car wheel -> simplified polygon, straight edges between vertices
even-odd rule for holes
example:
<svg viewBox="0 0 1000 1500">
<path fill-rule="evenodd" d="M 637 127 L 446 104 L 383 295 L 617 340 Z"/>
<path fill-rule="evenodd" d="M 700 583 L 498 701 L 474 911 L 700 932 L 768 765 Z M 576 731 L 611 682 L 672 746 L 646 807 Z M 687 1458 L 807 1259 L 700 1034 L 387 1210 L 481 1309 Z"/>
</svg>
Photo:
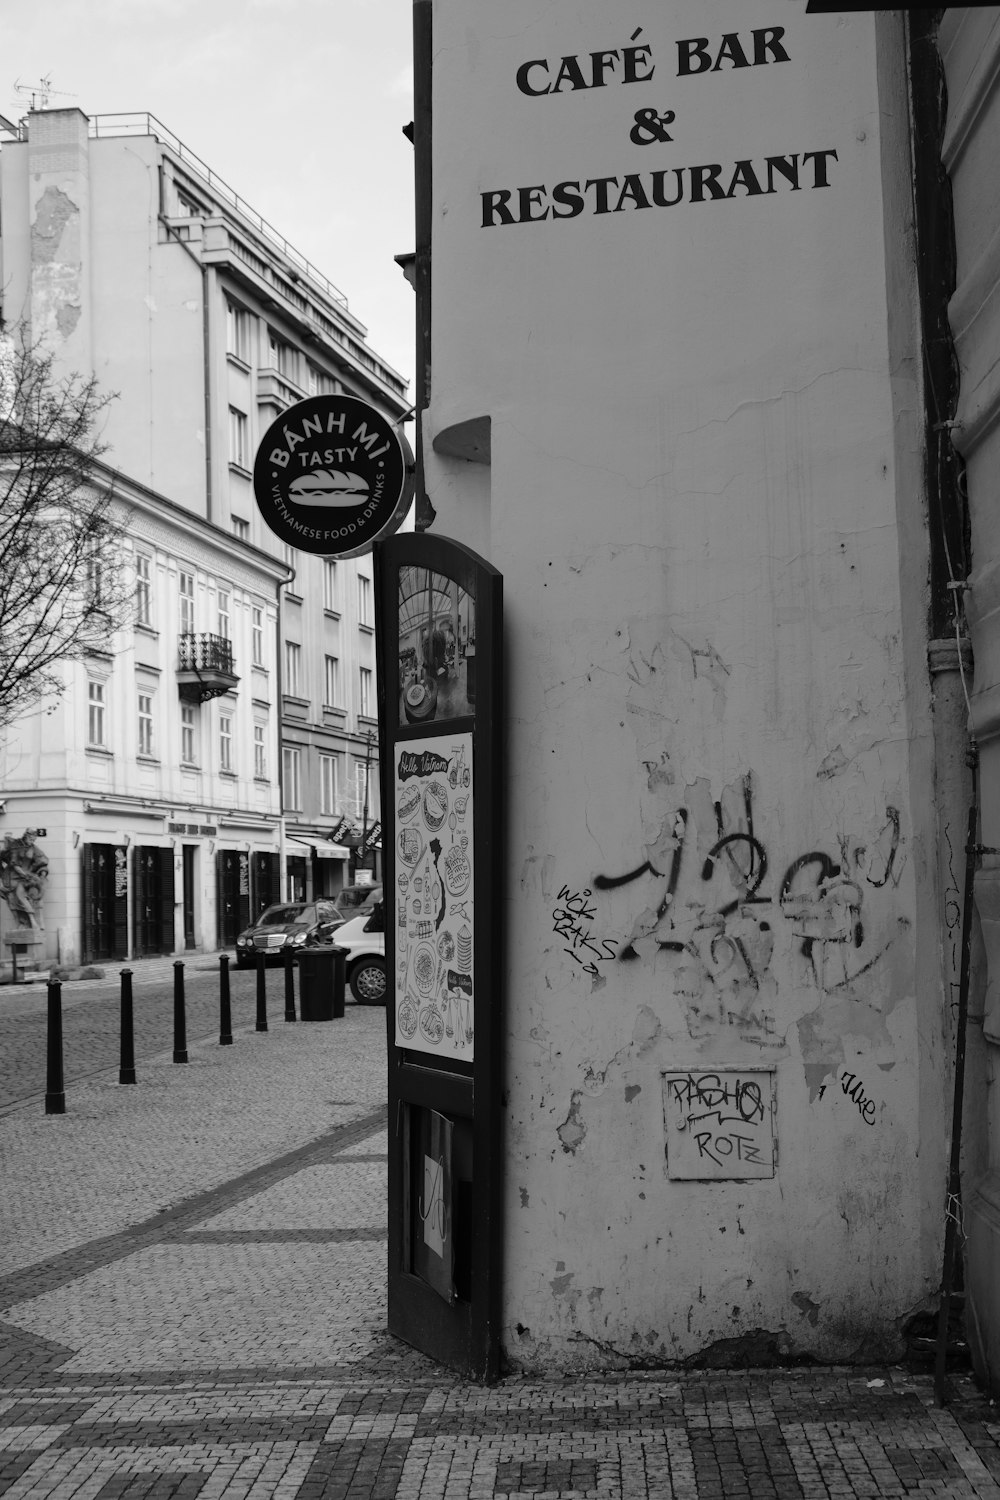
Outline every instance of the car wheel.
<svg viewBox="0 0 1000 1500">
<path fill-rule="evenodd" d="M 360 1004 L 385 1004 L 387 984 L 385 961 L 380 958 L 367 958 L 360 961 L 353 970 L 350 977 L 350 987 L 355 1000 Z"/>
</svg>

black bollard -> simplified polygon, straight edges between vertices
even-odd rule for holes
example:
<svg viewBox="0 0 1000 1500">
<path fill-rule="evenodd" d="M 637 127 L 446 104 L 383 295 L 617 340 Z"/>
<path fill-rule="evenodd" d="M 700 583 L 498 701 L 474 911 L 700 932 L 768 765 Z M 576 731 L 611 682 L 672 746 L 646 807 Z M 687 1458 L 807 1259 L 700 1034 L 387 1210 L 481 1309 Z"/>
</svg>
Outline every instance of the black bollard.
<svg viewBox="0 0 1000 1500">
<path fill-rule="evenodd" d="M 186 1028 L 184 982 L 184 963 L 179 960 L 174 962 L 174 1040 L 173 1063 L 188 1063 L 188 1055 L 186 1041 Z"/>
<path fill-rule="evenodd" d="M 48 1015 L 47 1054 L 47 1075 L 45 1105 L 45 1114 L 65 1114 L 65 1099 L 63 1073 L 63 1059 L 61 985 L 59 981 L 49 981 L 47 985 Z"/>
<path fill-rule="evenodd" d="M 291 949 L 287 945 L 283 952 L 285 984 L 285 1013 L 284 1018 L 286 1022 L 296 1022 L 295 992 L 293 968 L 293 957 Z"/>
<path fill-rule="evenodd" d="M 268 1032 L 266 997 L 265 955 L 263 950 L 258 950 L 257 954 L 256 1019 L 256 1024 L 255 1028 L 257 1032 Z"/>
<path fill-rule="evenodd" d="M 219 1045 L 233 1045 L 232 1029 L 230 989 L 229 962 L 228 954 L 222 953 L 220 957 L 220 1030 Z"/>
<path fill-rule="evenodd" d="M 132 978 L 132 970 L 126 969 L 120 972 L 121 988 L 120 1060 L 119 1085 L 136 1084 L 134 1045 Z"/>
</svg>

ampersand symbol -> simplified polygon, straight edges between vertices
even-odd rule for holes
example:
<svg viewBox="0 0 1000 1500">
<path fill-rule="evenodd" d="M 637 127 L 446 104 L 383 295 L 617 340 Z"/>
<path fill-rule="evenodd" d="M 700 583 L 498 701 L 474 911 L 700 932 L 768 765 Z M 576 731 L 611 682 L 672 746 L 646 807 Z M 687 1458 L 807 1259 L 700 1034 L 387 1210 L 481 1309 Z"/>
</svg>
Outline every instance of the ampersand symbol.
<svg viewBox="0 0 1000 1500">
<path fill-rule="evenodd" d="M 673 139 L 665 127 L 674 122 L 675 115 L 674 111 L 666 111 L 662 116 L 653 108 L 644 108 L 637 111 L 634 116 L 634 124 L 630 134 L 631 141 L 638 145 L 650 144 L 654 142 L 667 142 Z"/>
</svg>

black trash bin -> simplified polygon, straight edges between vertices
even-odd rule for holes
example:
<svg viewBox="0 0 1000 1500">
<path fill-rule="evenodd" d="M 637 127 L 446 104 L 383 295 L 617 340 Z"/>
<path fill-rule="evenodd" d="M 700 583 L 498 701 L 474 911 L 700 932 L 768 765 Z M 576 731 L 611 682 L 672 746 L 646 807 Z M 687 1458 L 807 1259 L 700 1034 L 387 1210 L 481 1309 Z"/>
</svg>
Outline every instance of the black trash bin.
<svg viewBox="0 0 1000 1500">
<path fill-rule="evenodd" d="M 299 972 L 299 1013 L 302 1022 L 325 1021 L 345 1016 L 345 989 L 346 949 L 333 946 L 299 950 L 297 957 Z"/>
</svg>

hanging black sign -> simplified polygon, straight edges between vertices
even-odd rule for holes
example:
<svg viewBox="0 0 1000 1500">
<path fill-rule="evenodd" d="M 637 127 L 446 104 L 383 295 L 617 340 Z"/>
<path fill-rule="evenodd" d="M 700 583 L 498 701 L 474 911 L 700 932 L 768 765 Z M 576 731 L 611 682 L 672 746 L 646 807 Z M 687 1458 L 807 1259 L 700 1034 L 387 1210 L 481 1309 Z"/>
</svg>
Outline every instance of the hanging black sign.
<svg viewBox="0 0 1000 1500">
<path fill-rule="evenodd" d="M 345 558 L 369 551 L 375 541 L 397 532 L 409 506 L 413 489 L 413 458 L 408 446 L 387 417 L 358 397 L 340 394 L 311 397 L 289 407 L 269 426 L 258 449 L 254 469 L 254 489 L 258 508 L 269 528 L 283 541 L 304 552 Z"/>
</svg>

